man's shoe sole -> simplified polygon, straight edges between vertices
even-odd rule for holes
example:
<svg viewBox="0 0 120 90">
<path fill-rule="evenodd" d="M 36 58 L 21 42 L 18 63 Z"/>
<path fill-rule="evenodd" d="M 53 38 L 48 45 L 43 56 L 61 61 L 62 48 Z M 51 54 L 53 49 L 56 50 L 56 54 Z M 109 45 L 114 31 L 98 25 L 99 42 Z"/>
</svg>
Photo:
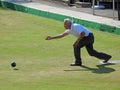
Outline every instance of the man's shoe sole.
<svg viewBox="0 0 120 90">
<path fill-rule="evenodd" d="M 109 56 L 106 60 L 103 61 L 103 63 L 107 63 L 112 57 L 113 56 Z"/>
</svg>

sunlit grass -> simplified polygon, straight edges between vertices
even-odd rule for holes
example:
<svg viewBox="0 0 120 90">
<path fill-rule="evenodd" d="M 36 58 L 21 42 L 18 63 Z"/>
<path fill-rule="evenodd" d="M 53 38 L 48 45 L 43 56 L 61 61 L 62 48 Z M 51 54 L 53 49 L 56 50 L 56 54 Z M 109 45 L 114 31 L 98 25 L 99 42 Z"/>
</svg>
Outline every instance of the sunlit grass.
<svg viewBox="0 0 120 90">
<path fill-rule="evenodd" d="M 100 64 L 98 59 L 93 57 L 89 56 L 85 48 L 83 48 L 81 52 L 83 61 L 84 66 L 86 67 L 71 67 L 68 65 L 74 61 L 74 59 L 72 45 L 74 43 L 75 39 L 74 37 L 70 36 L 58 40 L 46 41 L 45 38 L 48 35 L 55 35 L 64 32 L 63 23 L 58 21 L 53 20 L 27 14 L 19 12 L 8 10 L 6 10 L 0 9 L 0 63 L 0 90 L 118 90 L 120 89 L 119 84 L 120 80 L 119 75 L 119 69 L 120 65 L 119 64 L 111 65 L 102 65 Z M 112 55 L 113 56 L 112 60 L 119 60 L 120 48 L 120 36 L 118 35 L 113 34 L 96 30 L 90 29 L 94 34 L 95 36 L 95 41 L 94 46 L 96 50 L 104 52 Z M 15 67 L 19 70 L 13 70 L 13 69 L 10 65 L 11 61 L 15 61 L 17 63 L 17 67 Z"/>
</svg>

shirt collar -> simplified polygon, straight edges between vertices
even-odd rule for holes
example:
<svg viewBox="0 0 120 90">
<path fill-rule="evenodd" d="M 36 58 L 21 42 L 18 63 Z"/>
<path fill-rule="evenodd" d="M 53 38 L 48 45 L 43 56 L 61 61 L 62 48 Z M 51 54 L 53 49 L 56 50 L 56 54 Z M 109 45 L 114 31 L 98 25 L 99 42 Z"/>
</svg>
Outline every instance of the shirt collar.
<svg viewBox="0 0 120 90">
<path fill-rule="evenodd" d="M 71 31 L 73 28 L 73 24 L 72 22 L 70 29 Z"/>
</svg>

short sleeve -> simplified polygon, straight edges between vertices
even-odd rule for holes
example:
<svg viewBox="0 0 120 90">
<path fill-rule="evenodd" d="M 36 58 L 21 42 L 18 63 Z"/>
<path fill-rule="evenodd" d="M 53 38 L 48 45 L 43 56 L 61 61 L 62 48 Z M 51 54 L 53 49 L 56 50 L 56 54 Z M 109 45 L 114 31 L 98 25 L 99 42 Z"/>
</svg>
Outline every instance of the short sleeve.
<svg viewBox="0 0 120 90">
<path fill-rule="evenodd" d="M 68 29 L 64 32 L 70 34 L 70 30 Z"/>
</svg>

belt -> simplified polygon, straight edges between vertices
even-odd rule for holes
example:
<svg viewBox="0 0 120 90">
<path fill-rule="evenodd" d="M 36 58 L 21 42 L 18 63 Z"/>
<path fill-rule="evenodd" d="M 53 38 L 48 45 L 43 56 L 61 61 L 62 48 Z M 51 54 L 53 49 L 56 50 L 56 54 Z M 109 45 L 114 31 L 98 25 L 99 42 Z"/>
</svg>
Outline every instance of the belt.
<svg viewBox="0 0 120 90">
<path fill-rule="evenodd" d="M 93 33 L 89 33 L 88 36 L 85 37 L 93 36 Z"/>
</svg>

